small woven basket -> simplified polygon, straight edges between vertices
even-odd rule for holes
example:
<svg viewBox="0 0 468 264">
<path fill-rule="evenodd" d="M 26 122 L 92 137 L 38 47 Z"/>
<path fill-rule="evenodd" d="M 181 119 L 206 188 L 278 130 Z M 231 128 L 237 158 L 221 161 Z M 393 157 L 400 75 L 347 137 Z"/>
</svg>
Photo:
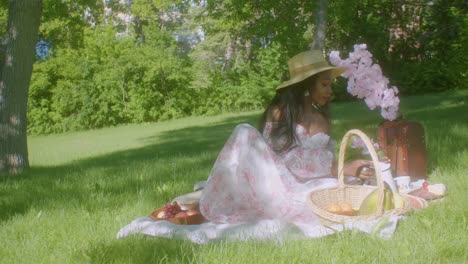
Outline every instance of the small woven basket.
<svg viewBox="0 0 468 264">
<path fill-rule="evenodd" d="M 356 129 L 352 129 L 345 134 L 340 146 L 338 164 L 338 187 L 320 189 L 310 192 L 307 198 L 307 204 L 312 211 L 320 218 L 322 224 L 329 225 L 339 223 L 350 222 L 375 219 L 385 215 L 399 215 L 407 213 L 412 209 L 410 204 L 405 199 L 403 207 L 384 211 L 384 187 L 379 166 L 379 162 L 377 154 L 369 138 L 362 132 Z M 349 139 L 353 135 L 359 136 L 363 141 L 368 149 L 372 158 L 376 174 L 377 186 L 347 185 L 344 184 L 344 157 Z M 332 203 L 338 203 L 345 202 L 351 204 L 353 209 L 360 207 L 364 199 L 372 192 L 377 189 L 378 191 L 377 209 L 374 213 L 367 215 L 359 215 L 351 216 L 332 213 L 324 209 Z"/>
</svg>

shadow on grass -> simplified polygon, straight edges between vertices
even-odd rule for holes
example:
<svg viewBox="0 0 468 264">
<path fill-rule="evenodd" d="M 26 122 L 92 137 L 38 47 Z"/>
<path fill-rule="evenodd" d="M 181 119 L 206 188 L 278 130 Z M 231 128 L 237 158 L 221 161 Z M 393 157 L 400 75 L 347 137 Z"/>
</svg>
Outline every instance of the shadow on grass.
<svg viewBox="0 0 468 264">
<path fill-rule="evenodd" d="M 258 115 L 253 114 L 248 116 L 227 118 L 222 121 L 204 126 L 195 126 L 173 131 L 165 132 L 146 138 L 141 138 L 145 143 L 145 147 L 112 153 L 53 167 L 34 167 L 22 175 L 0 179 L 0 222 L 4 222 L 32 211 L 64 209 L 66 214 L 68 209 L 87 212 L 91 215 L 116 214 L 111 219 L 124 215 L 123 205 L 141 200 L 141 193 L 148 200 L 165 202 L 184 192 L 189 192 L 196 181 L 205 179 L 221 148 L 235 126 L 239 123 L 256 124 Z M 113 260 L 128 259 L 127 263 L 139 263 L 146 259 L 184 259 L 190 250 L 184 250 L 180 247 L 181 241 L 174 242 L 168 239 L 152 238 L 135 243 L 139 239 L 131 238 L 130 242 L 119 240 L 104 240 L 103 244 L 91 243 L 85 254 L 94 260 L 98 259 Z M 178 188 L 169 188 L 161 193 L 154 190 L 154 186 L 174 185 L 175 181 L 185 182 Z M 171 168 L 174 163 L 178 164 L 176 168 Z M 125 248 L 131 247 L 131 254 Z M 138 214 L 125 221 L 142 215 Z M 136 248 L 129 244 L 140 245 Z M 82 258 L 87 256 L 80 255 L 76 258 Z M 73 233 L 67 236 L 73 238 Z M 195 180 L 192 175 L 197 175 Z"/>
<path fill-rule="evenodd" d="M 4 221 L 14 215 L 26 212 L 30 207 L 56 206 L 62 201 L 64 206 L 70 203 L 83 206 L 92 211 L 100 208 L 89 197 L 89 193 L 128 197 L 143 189 L 153 186 L 155 181 L 161 184 L 175 180 L 174 173 L 182 176 L 188 172 L 199 175 L 198 180 L 205 179 L 221 148 L 235 126 L 240 123 L 258 124 L 259 114 L 253 114 L 245 116 L 227 118 L 222 121 L 205 126 L 194 126 L 177 130 L 163 132 L 151 137 L 141 139 L 147 146 L 140 148 L 116 152 L 55 167 L 32 167 L 30 171 L 19 177 L 9 177 L 1 179 L 0 183 L 5 186 L 0 194 L 0 221 Z M 419 98 L 403 98 L 401 104 L 402 112 L 407 114 L 407 119 L 422 122 L 428 139 L 436 141 L 440 137 L 452 138 L 443 145 L 444 153 L 451 153 L 455 155 L 459 152 L 465 151 L 468 145 L 467 138 L 450 130 L 455 126 L 468 124 L 468 104 L 468 93 L 452 95 L 427 95 L 424 101 Z M 359 104 L 347 103 L 336 105 L 332 108 L 334 121 L 332 135 L 338 142 L 347 130 L 354 128 L 361 129 L 371 137 L 376 134 L 376 129 L 380 119 L 378 111 L 369 111 L 360 101 Z M 145 171 L 145 177 L 129 177 L 125 174 L 138 175 L 140 170 L 149 164 L 157 163 L 169 167 L 177 158 L 178 171 L 155 173 Z M 434 147 L 428 142 L 429 170 L 438 164 L 439 158 L 438 153 L 431 153 Z M 168 193 L 166 198 L 173 197 L 174 193 Z M 194 182 L 186 182 L 190 187 Z M 176 180 L 183 181 L 183 177 Z"/>
<path fill-rule="evenodd" d="M 87 250 L 86 257 L 92 262 L 115 263 L 193 263 L 193 252 L 197 252 L 200 246 L 195 244 L 178 240 L 161 238 L 160 240 L 142 235 L 134 235 L 134 236 L 114 241 L 110 243 L 97 243 Z M 76 256 L 78 260 L 82 260 L 82 256 Z"/>
<path fill-rule="evenodd" d="M 245 122 L 256 124 L 257 115 L 234 117 L 206 126 L 196 126 L 174 131 L 165 132 L 148 138 L 141 138 L 147 145 L 141 148 L 116 152 L 101 156 L 77 161 L 72 163 L 54 167 L 34 167 L 22 175 L 13 177 L 7 177 L 0 179 L 0 183 L 4 186 L 0 194 L 0 221 L 4 221 L 15 215 L 24 213 L 32 207 L 66 206 L 72 204 L 95 210 L 100 208 L 90 198 L 90 193 L 127 197 L 136 194 L 139 190 L 154 186 L 154 182 L 164 183 L 174 181 L 173 174 L 179 172 L 169 171 L 165 173 L 153 173 L 149 171 L 138 171 L 150 168 L 153 163 L 168 167 L 177 161 L 178 169 L 183 168 L 189 171 L 193 168 L 210 168 L 228 136 L 233 129 L 238 123 Z M 126 174 L 137 175 L 145 173 L 144 177 L 130 177 Z M 205 179 L 210 171 L 207 171 L 199 180 Z M 204 158 L 199 158 L 202 153 Z M 103 203 L 100 207 L 106 207 Z M 194 182 L 189 183 L 192 187 Z M 118 197 L 115 201 L 119 201 Z"/>
</svg>

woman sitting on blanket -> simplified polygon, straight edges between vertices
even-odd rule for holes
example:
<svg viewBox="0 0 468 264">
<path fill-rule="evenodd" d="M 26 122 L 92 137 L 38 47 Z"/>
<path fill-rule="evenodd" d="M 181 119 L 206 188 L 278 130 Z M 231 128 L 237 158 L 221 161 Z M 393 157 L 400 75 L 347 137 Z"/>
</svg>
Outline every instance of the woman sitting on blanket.
<svg viewBox="0 0 468 264">
<path fill-rule="evenodd" d="M 200 211 L 208 220 L 218 223 L 233 223 L 248 222 L 266 219 L 280 219 L 289 222 L 301 222 L 309 224 L 320 223 L 317 217 L 306 205 L 306 195 L 314 189 L 335 186 L 337 173 L 333 155 L 333 143 L 329 135 L 331 123 L 327 106 L 332 93 L 331 84 L 334 78 L 340 75 L 346 68 L 330 66 L 325 60 L 321 51 L 313 50 L 298 54 L 288 61 L 290 80 L 276 88 L 276 94 L 264 113 L 260 122 L 260 132 L 250 125 L 242 124 L 237 126 L 219 154 L 203 190 L 200 202 Z M 358 179 L 365 180 L 373 174 L 372 170 L 361 169 L 373 164 L 367 160 L 355 160 L 344 165 L 344 175 L 354 176 Z"/>
</svg>

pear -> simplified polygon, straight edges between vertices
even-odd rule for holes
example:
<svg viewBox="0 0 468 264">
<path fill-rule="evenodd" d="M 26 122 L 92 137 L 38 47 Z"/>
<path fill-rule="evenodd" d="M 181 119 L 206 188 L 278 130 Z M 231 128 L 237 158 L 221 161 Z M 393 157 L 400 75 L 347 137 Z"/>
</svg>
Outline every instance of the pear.
<svg viewBox="0 0 468 264">
<path fill-rule="evenodd" d="M 404 199 L 401 195 L 397 193 L 393 193 L 394 208 L 402 208 L 404 205 Z"/>
<path fill-rule="evenodd" d="M 378 195 L 378 191 L 377 189 L 373 191 L 364 199 L 364 200 L 361 204 L 360 208 L 359 209 L 359 215 L 368 215 L 374 213 L 377 209 Z M 389 210 L 394 208 L 393 193 L 388 187 L 385 183 L 384 194 L 384 200 L 383 207 L 384 205 L 384 210 Z"/>
<path fill-rule="evenodd" d="M 387 186 L 385 182 L 385 187 L 386 187 L 384 191 L 385 196 L 384 199 L 384 210 L 388 210 L 393 209 L 395 208 L 394 203 L 394 195 L 393 191 L 391 191 Z"/>
</svg>

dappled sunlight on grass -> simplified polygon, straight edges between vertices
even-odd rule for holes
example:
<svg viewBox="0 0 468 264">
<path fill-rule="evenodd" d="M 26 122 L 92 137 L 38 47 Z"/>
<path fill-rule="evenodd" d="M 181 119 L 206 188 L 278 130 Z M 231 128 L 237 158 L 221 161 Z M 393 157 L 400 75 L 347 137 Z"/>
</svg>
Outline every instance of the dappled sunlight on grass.
<svg viewBox="0 0 468 264">
<path fill-rule="evenodd" d="M 219 151 L 237 124 L 246 123 L 256 126 L 261 112 L 236 113 L 210 117 L 194 117 L 152 124 L 129 125 L 90 131 L 30 137 L 31 170 L 18 177 L 8 177 L 0 179 L 0 239 L 5 242 L 0 249 L 1 262 L 70 262 L 137 263 L 160 262 L 225 263 L 233 262 L 258 263 L 323 261 L 324 256 L 336 262 L 407 262 L 413 259 L 417 262 L 459 260 L 463 259 L 463 224 L 468 210 L 461 201 L 466 195 L 468 163 L 468 118 L 467 92 L 461 92 L 402 98 L 401 108 L 407 119 L 421 122 L 425 129 L 429 163 L 428 172 L 431 180 L 446 183 L 450 193 L 444 200 L 401 221 L 393 240 L 385 241 L 354 231 L 345 232 L 319 239 L 296 240 L 281 245 L 271 241 L 213 242 L 202 246 L 183 241 L 137 235 L 117 240 L 115 236 L 118 230 L 134 218 L 146 215 L 153 209 L 181 194 L 191 191 L 194 183 L 207 177 Z M 332 106 L 333 127 L 331 136 L 338 141 L 351 127 L 361 129 L 371 137 L 376 137 L 376 129 L 381 119 L 377 110 L 369 111 L 362 101 L 336 104 Z M 445 233 L 451 229 L 451 236 Z M 418 252 L 418 257 L 411 253 Z"/>
<path fill-rule="evenodd" d="M 136 125 L 104 129 L 96 131 L 69 133 L 70 142 L 66 140 L 67 136 L 58 134 L 58 142 L 54 142 L 52 136 L 37 137 L 32 141 L 30 149 L 33 157 L 37 157 L 34 151 L 41 153 L 51 152 L 36 163 L 49 165 L 33 166 L 30 171 L 19 177 L 10 177 L 2 179 L 0 183 L 0 224 L 10 227 L 0 231 L 0 237 L 9 236 L 9 231 L 25 230 L 23 237 L 5 247 L 11 253 L 5 254 L 0 249 L 0 255 L 8 255 L 12 260 L 22 254 L 14 248 L 26 238 L 29 242 L 23 247 L 33 249 L 39 246 L 31 241 L 67 240 L 61 245 L 57 245 L 57 250 L 35 250 L 34 256 L 44 260 L 49 259 L 49 254 L 54 255 L 54 259 L 60 259 L 61 253 L 65 263 L 71 252 L 63 254 L 64 248 L 73 248 L 73 258 L 82 259 L 114 259 L 113 255 L 120 258 L 116 252 L 120 248 L 112 249 L 116 244 L 122 244 L 121 240 L 115 240 L 115 235 L 118 229 L 137 216 L 147 215 L 152 209 L 161 205 L 178 195 L 191 191 L 194 183 L 206 178 L 217 154 L 235 125 L 240 122 L 248 122 L 255 123 L 258 116 L 257 113 L 231 114 L 208 118 L 196 118 L 183 122 L 179 120 L 151 125 L 144 125 L 142 130 Z M 134 257 L 141 261 L 157 257 L 163 259 L 169 255 L 149 253 Z M 86 230 L 94 225 L 107 227 L 90 235 Z M 35 229 L 29 229 L 31 220 L 40 223 L 44 220 L 47 224 Z M 93 150 L 87 153 L 90 144 L 102 149 Z M 116 138 L 124 138 L 121 143 L 112 145 Z M 87 141 L 88 145 L 80 145 L 79 141 Z M 177 249 L 170 254 L 180 255 Z M 156 242 L 156 244 L 167 245 L 167 242 Z M 127 259 L 134 259 L 125 252 Z M 74 237 L 69 240 L 62 237 Z M 124 151 L 122 146 L 128 146 Z M 153 246 L 142 247 L 147 249 Z"/>
</svg>

